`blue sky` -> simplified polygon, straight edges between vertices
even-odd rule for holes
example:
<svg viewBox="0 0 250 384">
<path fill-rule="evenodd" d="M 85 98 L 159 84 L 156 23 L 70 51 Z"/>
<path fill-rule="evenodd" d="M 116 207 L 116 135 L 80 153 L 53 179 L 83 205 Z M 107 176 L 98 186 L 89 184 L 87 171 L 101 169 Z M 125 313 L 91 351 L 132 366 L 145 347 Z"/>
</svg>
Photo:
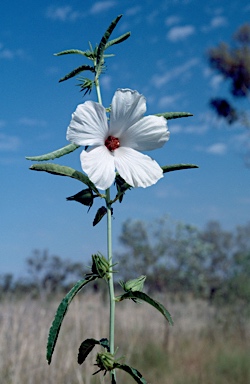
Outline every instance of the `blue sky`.
<svg viewBox="0 0 250 384">
<path fill-rule="evenodd" d="M 65 200 L 82 189 L 82 185 L 74 180 L 31 171 L 25 156 L 37 155 L 49 152 L 67 144 L 65 135 L 72 113 L 78 104 L 84 102 L 75 78 L 59 85 L 58 80 L 74 68 L 85 63 L 78 55 L 55 57 L 53 53 L 72 48 L 88 50 L 88 40 L 95 46 L 110 23 L 118 14 L 124 14 L 112 36 L 112 39 L 130 30 L 132 36 L 125 42 L 109 50 L 116 56 L 107 60 L 107 70 L 101 80 L 104 105 L 109 105 L 114 92 L 118 88 L 136 89 L 147 98 L 147 114 L 169 111 L 187 111 L 193 113 L 194 117 L 169 121 L 170 140 L 162 149 L 149 153 L 162 165 L 180 163 L 193 163 L 199 165 L 199 169 L 174 172 L 168 174 L 154 186 L 144 190 L 140 188 L 127 193 L 122 204 L 114 205 L 114 249 L 119 249 L 117 240 L 123 222 L 129 218 L 149 221 L 168 214 L 174 219 L 202 227 L 209 220 L 219 220 L 226 229 L 248 222 L 250 209 L 250 170 L 244 166 L 242 155 L 246 142 L 245 130 L 236 125 L 229 129 L 214 116 L 208 105 L 209 98 L 226 94 L 228 87 L 216 73 L 210 70 L 206 58 L 207 49 L 223 40 L 229 42 L 234 31 L 242 24 L 250 20 L 250 2 L 246 0 L 212 0 L 204 2 L 197 0 L 147 0 L 139 1 L 131 0 L 83 1 L 11 0 L 1 3 L 0 46 L 0 80 L 1 98 L 0 117 L 1 217 L 0 246 L 0 274 L 12 272 L 18 275 L 23 273 L 25 259 L 31 255 L 33 249 L 48 249 L 50 253 L 74 260 L 88 262 L 90 255 L 98 251 L 105 253 L 106 245 L 105 220 L 93 228 L 92 223 L 96 210 L 103 202 L 98 201 L 88 214 L 85 206 Z M 70 155 L 62 158 L 57 162 L 80 170 L 79 151 L 75 151 Z M 90 97 L 96 101 L 94 92 Z"/>
</svg>

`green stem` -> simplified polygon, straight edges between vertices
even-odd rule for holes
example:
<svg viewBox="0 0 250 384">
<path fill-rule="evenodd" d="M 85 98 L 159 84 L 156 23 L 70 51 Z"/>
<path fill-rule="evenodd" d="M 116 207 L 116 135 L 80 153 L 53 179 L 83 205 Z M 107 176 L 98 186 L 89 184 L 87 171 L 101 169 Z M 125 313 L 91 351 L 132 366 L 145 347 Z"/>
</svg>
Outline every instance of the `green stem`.
<svg viewBox="0 0 250 384">
<path fill-rule="evenodd" d="M 96 76 L 95 81 L 96 90 L 97 94 L 98 101 L 102 106 L 102 100 L 100 88 L 99 82 L 99 78 L 97 77 Z"/>
<path fill-rule="evenodd" d="M 110 202 L 110 189 L 106 189 L 106 196 L 107 218 L 107 252 L 110 269 L 109 277 L 108 282 L 109 295 L 110 305 L 109 331 L 109 343 L 110 353 L 114 355 L 114 340 L 115 318 L 115 299 L 114 288 L 112 260 L 112 212 Z M 96 89 L 98 102 L 102 105 L 101 91 L 100 92 L 99 77 L 95 77 L 95 83 Z M 114 384 L 116 383 L 116 378 L 115 371 L 111 371 L 111 383 Z"/>
<path fill-rule="evenodd" d="M 110 299 L 110 318 L 109 339 L 110 353 L 114 354 L 114 330 L 115 310 L 115 298 L 114 291 L 113 272 L 112 263 L 113 265 L 112 254 L 112 215 L 111 208 L 109 203 L 110 199 L 110 192 L 109 188 L 106 192 L 107 215 L 107 248 L 108 258 L 110 266 L 110 274 L 108 282 Z"/>
</svg>

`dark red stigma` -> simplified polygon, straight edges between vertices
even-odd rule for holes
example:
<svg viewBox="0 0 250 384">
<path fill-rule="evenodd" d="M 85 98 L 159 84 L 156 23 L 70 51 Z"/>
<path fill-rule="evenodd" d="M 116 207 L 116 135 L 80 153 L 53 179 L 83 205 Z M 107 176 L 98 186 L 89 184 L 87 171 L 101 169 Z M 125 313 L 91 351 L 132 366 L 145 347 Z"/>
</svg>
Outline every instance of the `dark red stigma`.
<svg viewBox="0 0 250 384">
<path fill-rule="evenodd" d="M 120 143 L 119 139 L 113 136 L 108 136 L 108 137 L 105 141 L 105 145 L 111 152 L 120 147 Z"/>
</svg>

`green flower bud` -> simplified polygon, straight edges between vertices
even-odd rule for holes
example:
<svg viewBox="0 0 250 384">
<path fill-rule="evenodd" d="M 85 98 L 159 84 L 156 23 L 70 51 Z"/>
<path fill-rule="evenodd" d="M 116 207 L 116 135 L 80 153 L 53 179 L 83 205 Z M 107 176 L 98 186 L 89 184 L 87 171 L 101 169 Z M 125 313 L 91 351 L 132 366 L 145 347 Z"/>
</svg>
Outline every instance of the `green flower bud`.
<svg viewBox="0 0 250 384">
<path fill-rule="evenodd" d="M 74 195 L 66 198 L 68 201 L 73 200 L 78 202 L 84 205 L 89 206 L 89 208 L 92 206 L 94 198 L 92 190 L 88 188 L 89 189 L 85 189 Z"/>
<path fill-rule="evenodd" d="M 106 352 L 102 353 L 98 353 L 96 359 L 96 364 L 100 369 L 101 370 L 110 371 L 114 369 L 114 362 L 115 364 L 114 356 L 109 352 Z"/>
<path fill-rule="evenodd" d="M 126 282 L 120 282 L 120 284 L 124 290 L 126 292 L 133 291 L 131 292 L 138 291 L 142 291 L 143 289 L 144 283 L 146 279 L 146 276 L 143 275 L 135 279 L 129 280 Z"/>
<path fill-rule="evenodd" d="M 92 255 L 92 273 L 96 275 L 98 275 L 99 278 L 108 277 L 109 277 L 109 273 L 110 267 L 108 260 L 102 255 L 100 254 L 96 254 L 98 255 Z"/>
</svg>

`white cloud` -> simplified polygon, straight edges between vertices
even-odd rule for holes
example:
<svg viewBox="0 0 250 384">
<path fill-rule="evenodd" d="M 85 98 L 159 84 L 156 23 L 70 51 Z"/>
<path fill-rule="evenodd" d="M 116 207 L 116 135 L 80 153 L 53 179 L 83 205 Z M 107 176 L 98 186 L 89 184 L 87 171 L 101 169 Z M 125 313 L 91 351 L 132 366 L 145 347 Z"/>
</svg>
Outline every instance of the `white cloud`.
<svg viewBox="0 0 250 384">
<path fill-rule="evenodd" d="M 176 134 L 190 134 L 201 135 L 207 132 L 209 128 L 209 126 L 205 124 L 193 125 L 189 124 L 189 125 L 186 124 L 183 126 L 177 123 L 174 123 L 172 120 L 171 123 L 171 133 Z"/>
<path fill-rule="evenodd" d="M 165 24 L 169 27 L 175 24 L 178 24 L 181 20 L 182 19 L 178 16 L 173 15 L 168 17 L 165 20 Z"/>
<path fill-rule="evenodd" d="M 133 6 L 135 7 L 128 8 L 126 12 L 126 16 L 132 16 L 136 15 L 140 12 L 141 8 L 141 6 Z"/>
<path fill-rule="evenodd" d="M 171 28 L 167 35 L 167 39 L 172 42 L 175 42 L 186 39 L 187 38 L 195 33 L 195 27 L 191 25 L 187 25 L 183 26 L 176 26 Z"/>
<path fill-rule="evenodd" d="M 0 59 L 12 60 L 13 59 L 17 58 L 22 59 L 26 58 L 26 56 L 25 52 L 21 49 L 13 49 L 5 48 L 3 44 L 0 44 Z"/>
<path fill-rule="evenodd" d="M 199 151 L 205 152 L 209 154 L 216 155 L 224 155 L 227 151 L 227 146 L 225 143 L 217 142 L 219 143 L 215 143 L 205 148 L 206 147 L 198 146 L 197 145 L 196 150 Z"/>
<path fill-rule="evenodd" d="M 10 136 L 3 133 L 0 133 L 0 151 L 14 151 L 18 149 L 21 143 L 19 138 L 16 136 Z"/>
<path fill-rule="evenodd" d="M 106 90 L 110 90 L 111 86 L 112 77 L 108 75 L 104 75 L 102 78 L 102 87 Z"/>
<path fill-rule="evenodd" d="M 99 1 L 93 4 L 93 5 L 90 10 L 90 13 L 93 14 L 97 14 L 101 12 L 105 11 L 115 6 L 116 2 L 111 0 L 109 1 Z"/>
<path fill-rule="evenodd" d="M 226 153 L 227 149 L 227 147 L 225 143 L 215 143 L 213 144 L 206 149 L 206 152 L 211 154 L 220 155 L 224 155 Z"/>
<path fill-rule="evenodd" d="M 226 26 L 228 23 L 227 19 L 223 16 L 217 15 L 219 16 L 215 15 L 211 20 L 209 25 L 205 26 L 202 27 L 202 31 L 205 32 L 210 32 L 212 30 L 222 27 Z"/>
<path fill-rule="evenodd" d="M 226 26 L 227 24 L 227 19 L 225 17 L 221 16 L 215 16 L 211 21 L 211 27 L 213 28 L 217 28 L 222 26 Z"/>
<path fill-rule="evenodd" d="M 155 74 L 152 78 L 152 82 L 155 87 L 159 88 L 176 78 L 185 75 L 191 68 L 195 66 L 199 63 L 199 59 L 195 58 L 192 58 L 183 64 L 179 66 L 174 68 L 173 70 L 166 71 L 166 73 L 164 74 Z"/>
<path fill-rule="evenodd" d="M 172 106 L 179 98 L 180 100 L 181 95 L 173 95 L 171 96 L 164 96 L 161 98 L 160 99 L 158 105 L 161 108 L 166 108 Z"/>
<path fill-rule="evenodd" d="M 146 17 L 146 19 L 149 24 L 153 24 L 157 21 L 156 19 L 159 14 L 159 11 L 157 10 L 152 11 L 154 12 L 149 13 Z"/>
<path fill-rule="evenodd" d="M 19 124 L 30 127 L 42 127 L 46 126 L 46 122 L 42 120 L 35 119 L 27 117 L 23 117 L 18 120 L 18 122 Z"/>
<path fill-rule="evenodd" d="M 212 89 L 216 90 L 220 86 L 224 79 L 222 75 L 213 75 L 210 81 L 210 85 Z"/>
<path fill-rule="evenodd" d="M 84 16 L 84 14 L 77 11 L 74 11 L 72 7 L 69 5 L 64 5 L 66 6 L 61 6 L 55 7 L 57 6 L 52 6 L 48 7 L 46 13 L 46 17 L 53 20 L 58 20 L 63 22 L 68 21 L 74 21 Z"/>
</svg>

